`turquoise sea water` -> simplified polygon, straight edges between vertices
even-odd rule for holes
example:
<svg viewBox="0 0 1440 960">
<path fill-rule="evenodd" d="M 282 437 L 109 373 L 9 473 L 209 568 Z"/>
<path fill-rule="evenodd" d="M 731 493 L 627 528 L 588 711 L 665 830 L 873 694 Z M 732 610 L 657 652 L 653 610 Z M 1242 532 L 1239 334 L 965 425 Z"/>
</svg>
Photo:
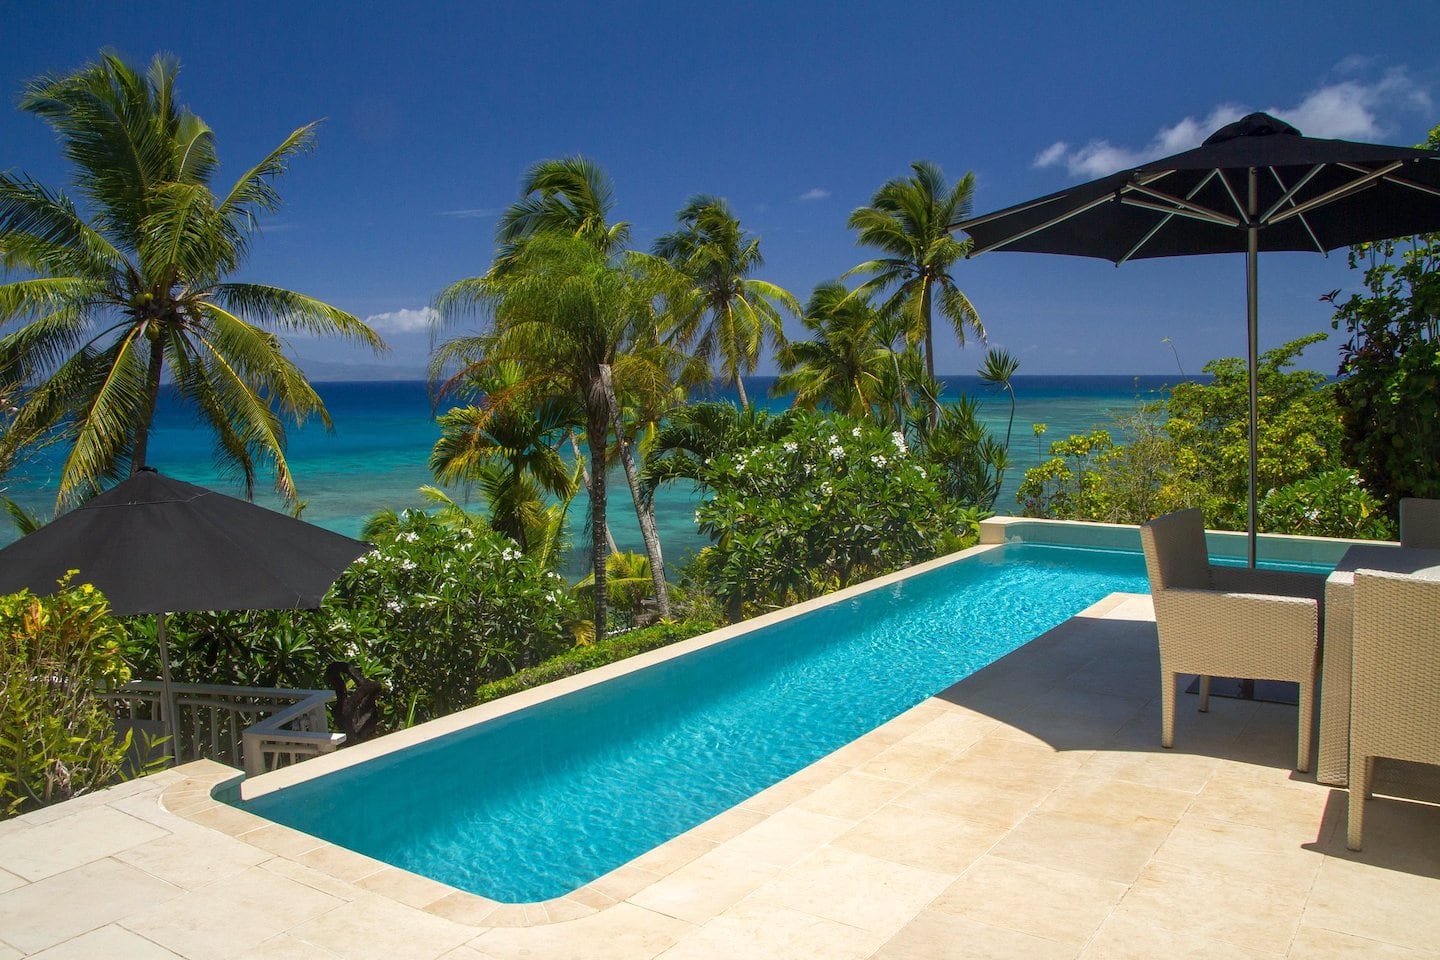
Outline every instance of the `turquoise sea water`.
<svg viewBox="0 0 1440 960">
<path fill-rule="evenodd" d="M 1011 544 L 522 711 L 242 803 L 253 812 L 397 866 L 503 902 L 528 902 L 560 896 L 752 796 L 1015 649 L 1115 590 L 1145 591 L 1144 564 L 1139 554 Z"/>
<path fill-rule="evenodd" d="M 316 385 L 334 421 L 333 433 L 314 423 L 290 432 L 288 457 L 305 504 L 304 519 L 348 535 L 357 535 L 366 517 L 380 509 L 424 505 L 416 489 L 433 481 L 426 464 L 438 433 L 426 384 L 407 382 L 323 382 Z M 1012 467 L 1007 474 L 996 512 L 1014 512 L 1014 495 L 1026 469 L 1041 461 L 1051 441 L 1111 423 L 1114 414 L 1128 412 L 1173 382 L 1175 378 L 1111 376 L 1022 376 L 1015 377 L 1016 407 L 1011 446 Z M 151 442 L 151 464 L 170 476 L 237 494 L 239 487 L 213 468 L 211 440 L 187 411 L 162 403 Z M 694 491 L 678 484 L 657 496 L 657 520 L 667 561 L 678 561 L 707 543 L 694 529 Z M 7 494 L 28 508 L 46 511 L 52 509 L 58 463 L 51 458 L 29 463 L 6 480 Z M 1009 396 L 970 377 L 948 377 L 945 397 L 964 392 L 981 400 L 981 418 L 1003 440 L 1010 409 Z M 621 473 L 615 471 L 610 502 L 610 523 L 621 549 L 639 550 L 643 547 Z M 788 398 L 768 398 L 770 378 L 752 378 L 746 381 L 749 394 L 779 411 L 788 406 Z M 584 496 L 571 505 L 572 542 L 586 543 Z M 278 507 L 262 477 L 256 500 Z M 12 528 L 0 525 L 0 546 L 15 538 Z M 1049 427 L 1038 443 L 1031 428 L 1038 421 Z M 713 398 L 735 400 L 733 389 L 719 389 Z M 569 565 L 578 573 L 580 562 Z"/>
</svg>

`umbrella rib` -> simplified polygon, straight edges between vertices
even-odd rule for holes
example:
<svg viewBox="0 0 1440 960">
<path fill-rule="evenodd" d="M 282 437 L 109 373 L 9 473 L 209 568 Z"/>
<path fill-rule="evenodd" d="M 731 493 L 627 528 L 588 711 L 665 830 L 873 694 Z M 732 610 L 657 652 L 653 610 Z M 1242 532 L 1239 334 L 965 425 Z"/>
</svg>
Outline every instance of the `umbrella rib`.
<svg viewBox="0 0 1440 960">
<path fill-rule="evenodd" d="M 1278 223 L 1295 216 L 1299 216 L 1313 209 L 1339 200 L 1361 190 L 1374 185 L 1375 181 L 1385 178 L 1391 173 L 1403 166 L 1403 162 L 1398 160 L 1369 172 L 1364 176 L 1319 195 L 1278 214 L 1271 222 Z"/>
<path fill-rule="evenodd" d="M 1036 225 L 1024 231 L 979 248 L 974 249 L 967 255 L 967 259 L 971 258 L 992 250 L 1012 244 L 1051 227 L 1080 215 L 1099 205 L 1110 202 L 1115 195 L 1107 193 L 1081 206 L 1049 220 Z"/>
<path fill-rule="evenodd" d="M 1211 209 L 1174 196 L 1150 189 L 1142 185 L 1135 185 L 1126 189 L 1126 195 L 1122 201 L 1130 205 L 1171 212 L 1174 214 L 1234 227 L 1241 225 L 1242 221 L 1224 215 Z M 1132 200 L 1129 193 L 1137 193 L 1154 198 L 1159 204 L 1153 204 Z M 1171 204 L 1171 208 L 1160 204 Z"/>
<path fill-rule="evenodd" d="M 1117 266 L 1127 262 L 1164 227 L 1169 224 L 1174 215 L 1167 213 L 1123 256 L 1115 262 Z M 1220 171 L 1212 170 L 1209 174 L 1199 181 L 1186 196 L 1187 201 L 1194 198 Z"/>
<path fill-rule="evenodd" d="M 1287 191 L 1260 219 L 1261 224 L 1266 222 L 1279 208 L 1282 204 L 1289 202 L 1293 207 L 1294 203 L 1293 197 L 1311 178 L 1320 172 L 1324 165 L 1317 165 L 1292 188 Z M 1301 215 L 1299 221 L 1318 252 L 1324 255 L 1327 251 L 1314 232 L 1305 216 Z M 1284 183 L 1274 166 L 1268 168 L 1272 177 L 1283 192 L 1286 188 Z"/>
<path fill-rule="evenodd" d="M 1440 189 L 1397 177 L 1387 176 L 1383 180 L 1396 185 L 1409 188 L 1430 195 L 1440 197 Z"/>
</svg>

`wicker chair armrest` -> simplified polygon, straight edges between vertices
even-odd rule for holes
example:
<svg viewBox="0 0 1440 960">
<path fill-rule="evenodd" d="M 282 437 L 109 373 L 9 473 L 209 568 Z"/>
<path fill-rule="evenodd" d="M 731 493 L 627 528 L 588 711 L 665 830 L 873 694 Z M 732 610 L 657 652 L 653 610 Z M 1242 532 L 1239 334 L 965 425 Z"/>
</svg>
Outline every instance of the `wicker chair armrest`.
<svg viewBox="0 0 1440 960">
<path fill-rule="evenodd" d="M 1324 600 L 1326 577 L 1320 574 L 1252 568 L 1211 565 L 1211 575 L 1216 589 L 1223 592 L 1301 597 L 1318 601 Z"/>
<path fill-rule="evenodd" d="M 1300 680 L 1311 675 L 1319 641 L 1319 602 L 1308 598 L 1212 591 L 1171 589 L 1158 592 L 1154 597 L 1162 661 L 1182 672 L 1279 680 Z"/>
</svg>

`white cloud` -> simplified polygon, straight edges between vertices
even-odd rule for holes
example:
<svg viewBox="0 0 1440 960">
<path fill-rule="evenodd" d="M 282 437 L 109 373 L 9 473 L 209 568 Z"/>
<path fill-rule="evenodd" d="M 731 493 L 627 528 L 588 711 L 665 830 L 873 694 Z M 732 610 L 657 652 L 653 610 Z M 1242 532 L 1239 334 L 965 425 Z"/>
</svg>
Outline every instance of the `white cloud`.
<svg viewBox="0 0 1440 960">
<path fill-rule="evenodd" d="M 1348 79 L 1329 82 L 1309 92 L 1292 107 L 1271 106 L 1264 111 L 1292 124 L 1309 137 L 1381 140 L 1389 128 L 1388 118 L 1401 109 L 1427 114 L 1433 109 L 1429 89 L 1412 79 L 1404 67 L 1388 70 L 1376 80 Z M 1203 118 L 1188 116 L 1171 125 L 1162 127 L 1147 145 L 1135 147 L 1119 145 L 1097 138 L 1074 150 L 1061 140 L 1036 155 L 1033 167 L 1042 168 L 1063 164 L 1070 174 L 1078 178 L 1095 178 L 1198 146 L 1210 133 L 1250 112 L 1250 107 L 1235 103 L 1222 103 L 1212 108 Z M 1369 66 L 1361 57 L 1348 57 L 1336 67 L 1336 72 L 1352 74 Z"/>
<path fill-rule="evenodd" d="M 797 200 L 804 201 L 816 201 L 829 198 L 831 195 L 830 191 L 819 187 L 815 187 L 808 190 L 799 196 Z"/>
<path fill-rule="evenodd" d="M 500 212 L 498 208 L 467 208 L 461 209 L 443 211 L 439 214 L 447 217 L 462 218 L 472 218 L 481 219 L 495 216 Z"/>
<path fill-rule="evenodd" d="M 365 323 L 380 333 L 400 334 L 426 331 L 432 328 L 438 318 L 438 313 L 434 308 L 426 306 L 418 309 L 405 308 L 395 311 L 374 314 L 365 318 Z"/>
<path fill-rule="evenodd" d="M 1060 162 L 1066 155 L 1069 145 L 1064 141 L 1057 141 L 1049 147 L 1037 154 L 1032 165 L 1037 168 L 1044 168 L 1052 166 Z"/>
</svg>

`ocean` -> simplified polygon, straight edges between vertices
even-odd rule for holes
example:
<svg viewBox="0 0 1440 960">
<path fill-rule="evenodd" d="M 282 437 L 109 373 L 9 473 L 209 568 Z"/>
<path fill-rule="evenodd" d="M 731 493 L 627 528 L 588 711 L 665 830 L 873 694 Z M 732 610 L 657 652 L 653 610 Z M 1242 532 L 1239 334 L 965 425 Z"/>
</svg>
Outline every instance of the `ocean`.
<svg viewBox="0 0 1440 960">
<path fill-rule="evenodd" d="M 420 381 L 324 382 L 314 384 L 332 416 L 333 432 L 314 422 L 289 432 L 288 458 L 304 507 L 304 520 L 356 537 L 367 517 L 381 509 L 425 506 L 417 488 L 434 482 L 426 463 L 438 433 L 427 384 Z M 1010 447 L 1011 461 L 996 509 L 1001 514 L 1016 510 L 1015 494 L 1026 470 L 1047 459 L 1051 441 L 1112 424 L 1116 415 L 1128 414 L 1175 382 L 1174 376 L 1058 376 L 1018 375 L 1012 379 L 1016 406 Z M 150 463 L 167 475 L 237 495 L 241 487 L 215 468 L 210 435 L 195 423 L 192 413 L 162 399 L 150 445 Z M 668 567 L 707 544 L 694 527 L 695 492 L 684 485 L 673 485 L 657 494 L 657 522 Z M 27 508 L 47 514 L 53 509 L 59 458 L 46 456 L 23 465 L 3 481 L 5 494 Z M 979 400 L 981 420 L 1002 441 L 1011 409 L 1008 395 L 973 376 L 950 376 L 942 399 L 962 392 Z M 609 520 L 619 548 L 641 551 L 641 539 L 619 467 L 612 478 Z M 789 397 L 769 398 L 772 377 L 746 378 L 748 396 L 778 412 L 789 406 Z M 572 543 L 586 544 L 584 495 L 571 504 Z M 257 478 L 256 501 L 277 508 L 280 504 L 263 475 Z M 737 399 L 733 389 L 721 387 L 702 399 Z M 7 524 L 0 528 L 0 545 L 14 541 L 17 533 Z M 576 556 L 565 571 L 579 577 L 582 565 Z M 1046 433 L 1037 440 L 1032 424 L 1046 423 Z M 464 491 L 454 490 L 450 494 L 463 501 Z"/>
</svg>

